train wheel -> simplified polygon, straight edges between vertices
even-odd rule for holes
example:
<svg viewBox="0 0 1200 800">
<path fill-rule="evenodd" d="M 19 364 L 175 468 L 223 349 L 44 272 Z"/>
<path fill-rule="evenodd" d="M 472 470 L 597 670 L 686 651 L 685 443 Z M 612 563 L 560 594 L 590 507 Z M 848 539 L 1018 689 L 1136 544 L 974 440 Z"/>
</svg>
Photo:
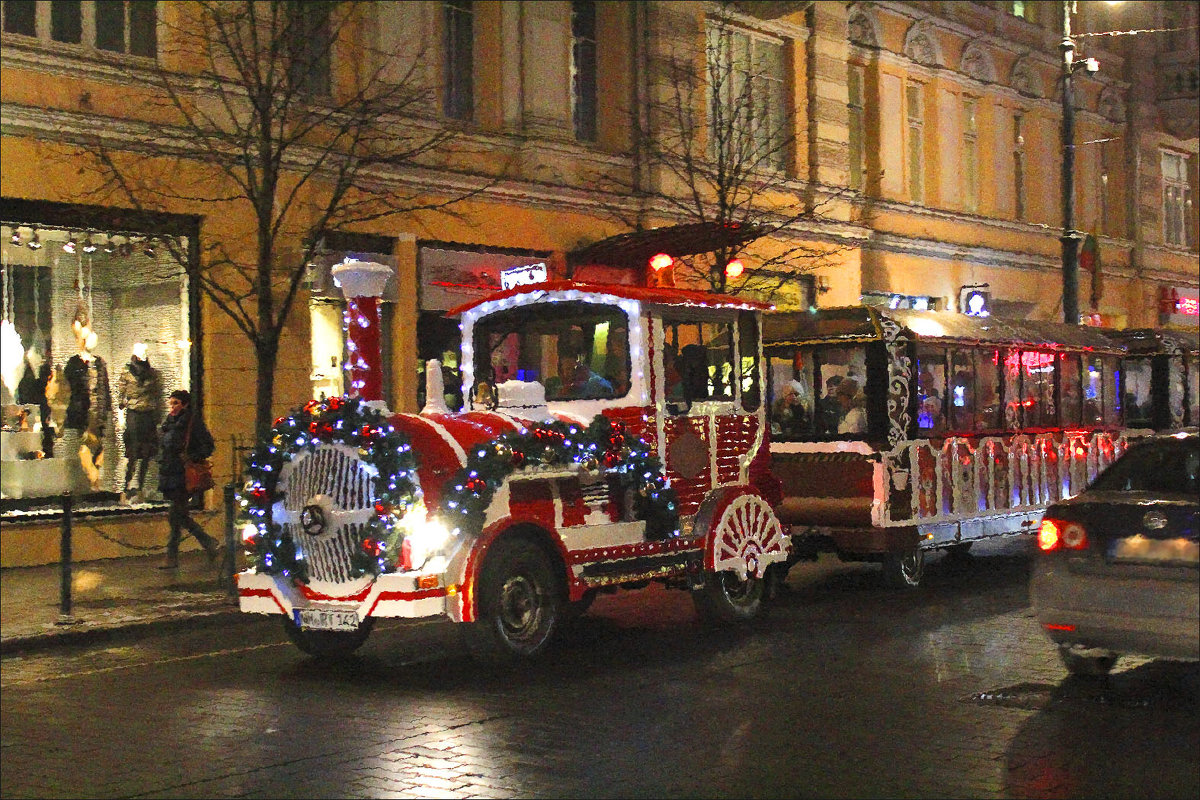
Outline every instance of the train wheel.
<svg viewBox="0 0 1200 800">
<path fill-rule="evenodd" d="M 704 586 L 692 592 L 693 602 L 701 618 L 710 624 L 719 625 L 732 625 L 750 620 L 760 612 L 765 594 L 765 580 L 748 575 L 745 579 L 740 579 L 732 570 L 707 574 Z"/>
<path fill-rule="evenodd" d="M 311 630 L 302 628 L 289 618 L 283 617 L 284 628 L 290 640 L 303 652 L 319 659 L 337 659 L 347 657 L 364 644 L 373 628 L 374 618 L 370 617 L 364 619 L 356 631 L 335 631 Z"/>
<path fill-rule="evenodd" d="M 923 575 L 925 559 L 924 551 L 917 547 L 903 552 L 886 554 L 883 561 L 883 578 L 886 585 L 892 588 L 913 588 L 919 585 Z"/>
<path fill-rule="evenodd" d="M 532 657 L 544 651 L 556 629 L 562 614 L 559 585 L 549 560 L 538 546 L 526 539 L 513 537 L 499 540 L 483 565 L 478 582 L 478 621 L 460 626 L 471 655 L 486 661 L 514 660 Z"/>
</svg>

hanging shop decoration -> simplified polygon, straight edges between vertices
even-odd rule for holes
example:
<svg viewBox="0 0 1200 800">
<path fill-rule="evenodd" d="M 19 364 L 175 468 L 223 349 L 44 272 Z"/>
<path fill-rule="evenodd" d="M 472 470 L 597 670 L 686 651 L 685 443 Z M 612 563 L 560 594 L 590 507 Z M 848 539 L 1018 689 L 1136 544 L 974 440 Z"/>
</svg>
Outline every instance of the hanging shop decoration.
<svg viewBox="0 0 1200 800">
<path fill-rule="evenodd" d="M 252 456 L 238 501 L 243 542 L 257 572 L 308 580 L 305 557 L 284 527 L 269 520 L 271 505 L 279 499 L 276 489 L 284 464 L 325 444 L 342 444 L 357 449 L 359 458 L 373 471 L 375 512 L 360 529 L 353 566 L 357 574 L 377 575 L 397 569 L 405 529 L 401 522 L 421 501 L 415 478 L 416 460 L 408 440 L 388 423 L 382 413 L 355 397 L 333 397 L 323 401 L 311 401 L 301 410 L 276 421 L 268 443 L 259 445 Z M 448 482 L 437 513 L 456 536 L 477 536 L 483 529 L 487 506 L 508 477 L 518 470 L 579 469 L 614 482 L 618 492 L 632 491 L 634 516 L 646 522 L 647 539 L 661 539 L 679 535 L 679 513 L 675 491 L 668 486 L 660 462 L 645 442 L 629 434 L 624 425 L 599 415 L 586 427 L 560 421 L 533 424 L 475 447 L 456 476 Z"/>
</svg>

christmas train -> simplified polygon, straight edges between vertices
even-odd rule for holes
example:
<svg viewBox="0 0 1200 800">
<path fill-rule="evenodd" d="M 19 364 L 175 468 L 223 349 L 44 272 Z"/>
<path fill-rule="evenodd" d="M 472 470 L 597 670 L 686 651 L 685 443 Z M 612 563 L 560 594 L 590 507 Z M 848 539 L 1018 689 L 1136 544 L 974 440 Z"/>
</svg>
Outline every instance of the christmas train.
<svg viewBox="0 0 1200 800">
<path fill-rule="evenodd" d="M 462 387 L 469 407 L 460 413 L 446 407 L 439 364 L 429 363 L 426 407 L 418 414 L 390 414 L 376 401 L 334 396 L 279 420 L 252 458 L 240 498 L 242 538 L 253 565 L 237 577 L 241 610 L 279 616 L 295 644 L 311 655 L 344 655 L 362 645 L 377 617 L 446 618 L 461 625 L 469 649 L 479 657 L 510 659 L 542 652 L 565 617 L 583 612 L 598 592 L 660 583 L 690 592 L 702 617 L 725 625 L 754 617 L 764 601 L 770 570 L 786 568 L 790 543 L 774 512 L 781 488 L 770 472 L 760 330 L 764 305 L 743 299 L 683 290 L 557 281 L 507 290 L 460 308 L 463 342 Z"/>
</svg>

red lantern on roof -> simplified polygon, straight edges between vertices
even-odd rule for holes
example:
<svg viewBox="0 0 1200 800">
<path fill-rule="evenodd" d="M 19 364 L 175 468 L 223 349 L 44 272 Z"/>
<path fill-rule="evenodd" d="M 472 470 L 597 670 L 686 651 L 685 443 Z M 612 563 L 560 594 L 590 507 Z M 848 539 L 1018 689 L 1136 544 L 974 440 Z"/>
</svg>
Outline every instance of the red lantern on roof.
<svg viewBox="0 0 1200 800">
<path fill-rule="evenodd" d="M 673 259 L 668 253 L 659 253 L 651 257 L 649 264 L 656 273 L 673 265 Z"/>
</svg>

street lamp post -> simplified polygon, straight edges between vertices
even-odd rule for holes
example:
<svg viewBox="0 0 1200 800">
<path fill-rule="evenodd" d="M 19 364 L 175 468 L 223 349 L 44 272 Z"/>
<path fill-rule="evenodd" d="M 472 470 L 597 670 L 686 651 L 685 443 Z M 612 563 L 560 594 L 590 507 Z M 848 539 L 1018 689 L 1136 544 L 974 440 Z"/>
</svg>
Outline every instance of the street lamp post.
<svg viewBox="0 0 1200 800">
<path fill-rule="evenodd" d="M 1065 324 L 1079 324 L 1078 291 L 1078 234 L 1074 229 L 1074 164 L 1075 154 L 1074 131 L 1074 104 L 1072 78 L 1075 65 L 1074 60 L 1075 46 L 1071 31 L 1071 16 L 1074 0 L 1063 0 L 1062 19 L 1063 38 L 1060 47 L 1062 54 L 1063 73 L 1062 100 L 1062 127 L 1061 132 L 1063 152 L 1061 181 L 1062 193 L 1062 234 L 1060 238 L 1062 253 L 1063 314 Z"/>
</svg>

